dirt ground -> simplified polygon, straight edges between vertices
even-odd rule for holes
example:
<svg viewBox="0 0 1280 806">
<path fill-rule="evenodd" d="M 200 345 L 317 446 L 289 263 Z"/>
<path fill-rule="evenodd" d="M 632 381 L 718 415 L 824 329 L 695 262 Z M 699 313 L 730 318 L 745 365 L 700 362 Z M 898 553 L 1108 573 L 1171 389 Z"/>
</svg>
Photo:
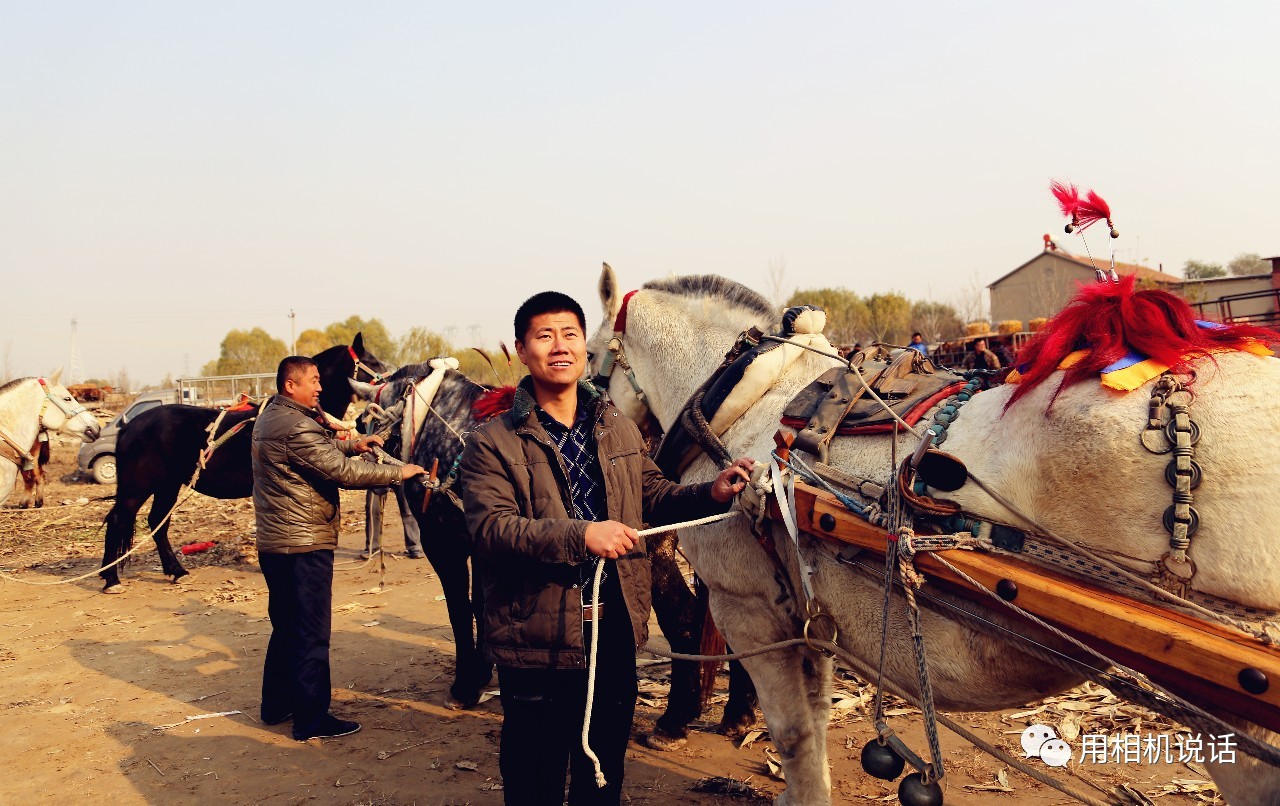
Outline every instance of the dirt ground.
<svg viewBox="0 0 1280 806">
<path fill-rule="evenodd" d="M 117 804 L 170 802 L 388 804 L 495 804 L 503 802 L 496 749 L 502 710 L 496 698 L 467 711 L 452 710 L 446 701 L 453 651 L 441 589 L 428 563 L 391 555 L 384 570 L 356 559 L 363 540 L 362 493 L 344 493 L 343 533 L 335 581 L 332 662 L 335 712 L 364 723 L 360 734 L 331 741 L 294 742 L 286 725 L 267 727 L 256 720 L 262 659 L 269 633 L 266 590 L 252 550 L 252 509 L 249 500 L 223 502 L 195 495 L 174 517 L 173 542 L 218 541 L 218 547 L 183 559 L 192 574 L 176 586 L 162 576 L 153 550 L 134 556 L 123 596 L 102 595 L 97 576 L 66 584 L 50 584 L 95 571 L 101 552 L 101 524 L 112 488 L 66 481 L 74 468 L 76 443 L 56 447 L 43 511 L 15 510 L 16 494 L 0 512 L 0 569 L 12 579 L 0 580 L 0 707 L 10 744 L 0 802 L 87 800 Z M 768 770 L 772 747 L 766 732 L 739 747 L 712 731 L 718 716 L 715 703 L 683 749 L 655 752 L 633 741 L 628 756 L 625 802 L 711 804 L 768 801 L 784 787 Z M 952 717 L 1019 757 L 1022 729 L 1039 721 L 1063 733 L 1173 733 L 1174 725 L 1085 686 L 1067 695 L 999 714 L 959 714 Z M 855 679 L 839 680 L 828 740 L 836 802 L 896 802 L 896 784 L 872 779 L 860 769 L 859 752 L 872 735 L 870 686 Z M 947 804 L 1056 804 L 1074 801 L 980 753 L 943 728 Z M 1106 788 L 1124 784 L 1163 805 L 1221 802 L 1200 765 L 1176 762 L 1148 764 L 1080 763 L 1079 740 L 1069 769 Z M 647 733 L 664 703 L 666 664 L 642 655 L 641 695 L 635 735 Z M 918 753 L 927 749 L 918 712 L 893 702 L 891 722 Z M 399 523 L 393 511 L 385 532 L 389 546 L 399 546 Z"/>
</svg>

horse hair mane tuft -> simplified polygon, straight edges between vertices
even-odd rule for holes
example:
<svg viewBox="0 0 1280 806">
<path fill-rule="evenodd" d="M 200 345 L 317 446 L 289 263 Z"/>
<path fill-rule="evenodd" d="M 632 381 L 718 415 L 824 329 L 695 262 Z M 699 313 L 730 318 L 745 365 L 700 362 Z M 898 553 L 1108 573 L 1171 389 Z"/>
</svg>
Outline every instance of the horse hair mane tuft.
<svg viewBox="0 0 1280 806">
<path fill-rule="evenodd" d="M 471 410 L 474 417 L 480 421 L 486 421 L 504 413 L 512 408 L 517 386 L 502 386 L 487 391 L 482 394 L 472 403 Z"/>
<path fill-rule="evenodd" d="M 1079 349 L 1090 349 L 1087 357 L 1068 369 L 1053 399 L 1066 387 L 1097 376 L 1101 370 L 1135 351 L 1169 367 L 1175 373 L 1185 373 L 1194 361 L 1220 350 L 1238 350 L 1251 340 L 1274 346 L 1280 343 L 1280 334 L 1270 329 L 1241 324 L 1210 327 L 1199 327 L 1192 307 L 1180 297 L 1159 289 L 1135 290 L 1136 275 L 1124 275 L 1119 282 L 1082 285 L 1074 299 L 1056 315 L 1019 353 L 1016 362 L 1021 380 L 1006 405 L 1006 409 L 1047 379 L 1067 355 Z"/>
</svg>

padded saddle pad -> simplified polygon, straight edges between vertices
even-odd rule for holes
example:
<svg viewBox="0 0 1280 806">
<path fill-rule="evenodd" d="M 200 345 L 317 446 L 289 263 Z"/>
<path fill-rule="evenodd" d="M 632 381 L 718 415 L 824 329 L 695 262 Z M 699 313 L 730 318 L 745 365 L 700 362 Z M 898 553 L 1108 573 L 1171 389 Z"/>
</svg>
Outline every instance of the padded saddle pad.
<svg viewBox="0 0 1280 806">
<path fill-rule="evenodd" d="M 934 405 L 962 389 L 966 382 L 963 376 L 949 371 L 936 369 L 927 359 L 920 363 L 921 371 L 907 371 L 902 358 L 892 362 L 869 360 L 858 366 L 863 378 L 898 417 L 913 425 Z M 796 395 L 783 412 L 781 423 L 798 430 L 806 427 L 849 369 L 838 367 L 825 373 Z M 837 427 L 837 435 L 884 433 L 892 430 L 894 418 L 881 404 L 869 395 L 864 394 L 845 415 Z M 850 377 L 847 387 L 855 391 L 862 388 L 862 381 Z"/>
</svg>

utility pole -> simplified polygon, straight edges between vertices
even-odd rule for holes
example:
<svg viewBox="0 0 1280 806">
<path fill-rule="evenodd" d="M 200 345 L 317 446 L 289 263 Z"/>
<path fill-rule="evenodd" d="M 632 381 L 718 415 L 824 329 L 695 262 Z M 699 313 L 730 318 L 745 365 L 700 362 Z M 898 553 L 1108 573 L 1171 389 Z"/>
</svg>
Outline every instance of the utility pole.
<svg viewBox="0 0 1280 806">
<path fill-rule="evenodd" d="M 294 310 L 290 309 L 289 317 L 291 321 L 291 334 L 290 355 L 296 355 L 296 314 Z"/>
</svg>

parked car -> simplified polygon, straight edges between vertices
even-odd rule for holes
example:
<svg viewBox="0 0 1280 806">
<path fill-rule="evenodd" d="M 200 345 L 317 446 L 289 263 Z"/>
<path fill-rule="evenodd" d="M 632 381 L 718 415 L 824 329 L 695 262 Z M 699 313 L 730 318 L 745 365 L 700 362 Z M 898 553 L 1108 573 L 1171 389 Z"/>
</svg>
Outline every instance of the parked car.
<svg viewBox="0 0 1280 806">
<path fill-rule="evenodd" d="M 274 388 L 275 373 L 253 373 L 240 375 L 206 376 L 178 380 L 177 387 L 146 392 L 138 396 L 124 411 L 105 426 L 97 440 L 82 445 L 78 457 L 78 466 L 81 473 L 90 475 L 96 482 L 106 484 L 116 482 L 116 466 L 115 455 L 117 439 L 121 428 L 143 411 L 163 405 L 180 403 L 213 407 L 224 407 L 241 402 L 247 398 L 264 399 Z"/>
<path fill-rule="evenodd" d="M 103 484 L 116 483 L 116 465 L 115 454 L 117 441 L 120 430 L 125 424 L 144 411 L 163 405 L 179 402 L 179 394 L 177 389 L 166 389 L 144 393 L 138 396 L 124 411 L 109 422 L 101 431 L 99 438 L 93 442 L 83 443 L 78 454 L 78 467 L 81 472 L 90 475 L 97 482 Z"/>
</svg>

